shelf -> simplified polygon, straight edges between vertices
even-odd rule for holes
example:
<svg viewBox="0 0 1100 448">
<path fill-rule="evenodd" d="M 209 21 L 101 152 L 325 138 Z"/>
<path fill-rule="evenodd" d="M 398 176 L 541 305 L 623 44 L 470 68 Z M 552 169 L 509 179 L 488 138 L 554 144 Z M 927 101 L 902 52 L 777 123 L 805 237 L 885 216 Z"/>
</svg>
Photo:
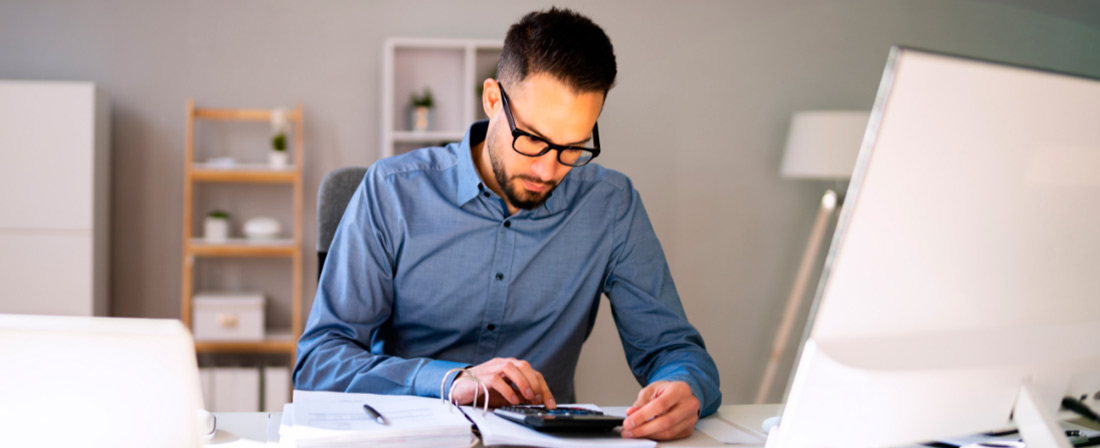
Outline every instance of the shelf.
<svg viewBox="0 0 1100 448">
<path fill-rule="evenodd" d="M 465 135 L 465 131 L 432 131 L 426 132 L 404 131 L 394 131 L 392 135 L 395 142 L 404 143 L 435 142 L 447 141 L 448 142 L 457 142 L 462 140 Z"/>
<path fill-rule="evenodd" d="M 270 121 L 272 110 L 266 109 L 226 109 L 204 108 L 194 108 L 194 117 L 198 119 L 221 120 L 250 121 Z M 299 119 L 298 111 L 294 110 L 288 110 L 287 118 L 293 120 Z"/>
<path fill-rule="evenodd" d="M 292 183 L 298 179 L 299 173 L 292 164 L 283 169 L 276 169 L 264 164 L 240 164 L 230 167 L 211 166 L 207 164 L 195 163 L 191 171 L 191 180 L 205 182 L 235 182 L 258 183 Z"/>
<path fill-rule="evenodd" d="M 462 140 L 469 125 L 484 116 L 481 97 L 478 91 L 484 80 L 492 74 L 499 61 L 503 46 L 502 40 L 464 39 L 388 38 L 384 43 L 382 59 L 382 109 L 381 156 L 386 157 L 442 142 L 457 142 Z M 422 92 L 426 88 L 430 89 L 435 99 L 428 132 L 411 132 L 408 120 L 409 95 Z"/>
<path fill-rule="evenodd" d="M 200 238 L 190 238 L 189 250 L 190 254 L 201 256 L 259 256 L 291 257 L 297 255 L 299 249 L 292 239 L 259 240 L 239 239 L 230 239 L 224 243 L 212 243 Z"/>
<path fill-rule="evenodd" d="M 213 353 L 295 353 L 297 342 L 293 336 L 289 333 L 273 333 L 268 335 L 264 340 L 258 341 L 195 341 L 195 350 L 198 352 Z"/>
</svg>

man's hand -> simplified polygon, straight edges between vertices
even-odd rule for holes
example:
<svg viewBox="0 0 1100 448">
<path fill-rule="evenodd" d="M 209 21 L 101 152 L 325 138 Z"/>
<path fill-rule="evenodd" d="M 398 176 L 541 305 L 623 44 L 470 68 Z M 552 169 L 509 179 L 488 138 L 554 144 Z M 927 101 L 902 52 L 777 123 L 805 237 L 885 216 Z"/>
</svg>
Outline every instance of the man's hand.
<svg viewBox="0 0 1100 448">
<path fill-rule="evenodd" d="M 628 438 L 648 438 L 656 440 L 669 440 L 687 437 L 692 433 L 701 406 L 688 384 L 681 381 L 659 381 L 650 384 L 641 390 L 635 403 L 626 411 L 627 417 L 624 421 L 622 436 Z"/>
<path fill-rule="evenodd" d="M 527 361 L 510 358 L 495 358 L 484 363 L 468 369 L 479 380 L 486 385 L 490 393 L 490 406 L 495 407 L 520 404 L 543 404 L 552 409 L 556 407 L 556 403 L 541 373 L 533 369 Z M 474 381 L 456 379 L 451 390 L 452 398 L 460 404 L 472 404 L 475 394 L 475 388 L 480 389 Z M 463 372 L 461 377 L 468 377 Z"/>
</svg>

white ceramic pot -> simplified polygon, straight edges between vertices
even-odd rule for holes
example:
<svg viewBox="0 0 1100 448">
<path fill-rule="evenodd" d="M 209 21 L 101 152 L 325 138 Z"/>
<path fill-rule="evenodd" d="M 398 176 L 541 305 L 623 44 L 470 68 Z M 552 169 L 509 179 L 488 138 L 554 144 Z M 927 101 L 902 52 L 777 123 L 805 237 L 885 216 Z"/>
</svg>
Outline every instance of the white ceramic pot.
<svg viewBox="0 0 1100 448">
<path fill-rule="evenodd" d="M 222 218 L 207 217 L 204 221 L 204 239 L 209 242 L 218 243 L 223 243 L 228 240 L 229 230 L 229 224 L 228 219 Z"/>
<path fill-rule="evenodd" d="M 286 151 L 274 151 L 274 150 L 269 153 L 269 164 L 271 168 L 276 169 L 285 169 L 288 164 L 288 155 Z"/>
<path fill-rule="evenodd" d="M 423 106 L 409 108 L 409 122 L 411 130 L 418 132 L 427 132 L 431 126 L 432 108 Z"/>
</svg>

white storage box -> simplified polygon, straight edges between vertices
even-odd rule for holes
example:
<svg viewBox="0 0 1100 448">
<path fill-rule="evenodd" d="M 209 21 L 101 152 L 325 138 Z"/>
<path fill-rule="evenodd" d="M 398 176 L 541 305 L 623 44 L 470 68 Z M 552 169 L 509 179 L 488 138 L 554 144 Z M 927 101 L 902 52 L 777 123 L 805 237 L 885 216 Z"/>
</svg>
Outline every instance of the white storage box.
<svg viewBox="0 0 1100 448">
<path fill-rule="evenodd" d="M 264 339 L 264 296 L 260 293 L 208 293 L 197 293 L 193 299 L 193 338 L 197 341 L 258 341 Z"/>
</svg>

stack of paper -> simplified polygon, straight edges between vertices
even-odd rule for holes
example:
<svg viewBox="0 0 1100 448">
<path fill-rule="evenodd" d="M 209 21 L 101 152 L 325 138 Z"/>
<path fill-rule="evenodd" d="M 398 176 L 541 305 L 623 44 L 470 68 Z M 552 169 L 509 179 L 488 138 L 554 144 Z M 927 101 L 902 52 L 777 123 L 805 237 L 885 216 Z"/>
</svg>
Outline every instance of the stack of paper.
<svg viewBox="0 0 1100 448">
<path fill-rule="evenodd" d="M 293 403 L 284 409 L 284 424 L 280 431 L 282 442 L 290 442 L 298 448 L 356 446 L 390 447 L 468 447 L 473 442 L 470 422 L 461 411 L 438 399 L 409 396 L 304 391 L 294 390 Z M 368 404 L 384 416 L 388 424 L 378 423 L 364 411 L 363 404 Z"/>
</svg>

